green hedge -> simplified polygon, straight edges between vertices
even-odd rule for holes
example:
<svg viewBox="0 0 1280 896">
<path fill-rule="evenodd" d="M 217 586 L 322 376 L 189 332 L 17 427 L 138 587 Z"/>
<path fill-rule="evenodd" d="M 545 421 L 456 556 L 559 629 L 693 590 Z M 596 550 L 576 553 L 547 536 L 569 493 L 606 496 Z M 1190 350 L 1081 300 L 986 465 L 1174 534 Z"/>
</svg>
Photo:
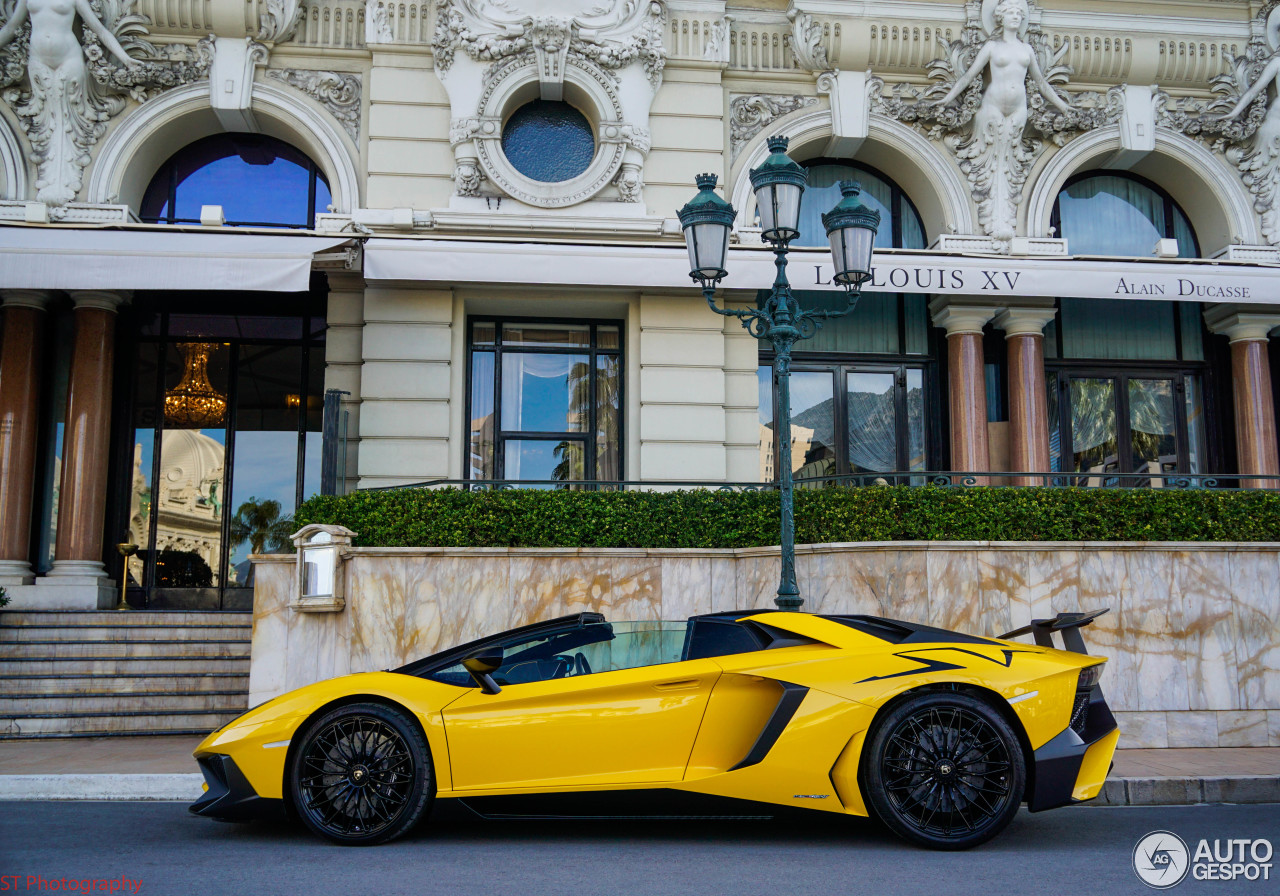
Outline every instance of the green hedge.
<svg viewBox="0 0 1280 896">
<path fill-rule="evenodd" d="M 803 490 L 796 492 L 796 543 L 950 540 L 967 541 L 1280 541 L 1280 494 L 1271 492 L 1147 489 L 868 487 Z M 310 523 L 342 524 L 358 533 L 354 543 L 363 546 L 737 548 L 778 544 L 778 493 L 770 491 L 738 493 L 703 490 L 667 492 L 481 491 L 406 489 L 358 492 L 344 497 L 317 496 L 304 503 L 294 516 L 298 527 Z"/>
</svg>

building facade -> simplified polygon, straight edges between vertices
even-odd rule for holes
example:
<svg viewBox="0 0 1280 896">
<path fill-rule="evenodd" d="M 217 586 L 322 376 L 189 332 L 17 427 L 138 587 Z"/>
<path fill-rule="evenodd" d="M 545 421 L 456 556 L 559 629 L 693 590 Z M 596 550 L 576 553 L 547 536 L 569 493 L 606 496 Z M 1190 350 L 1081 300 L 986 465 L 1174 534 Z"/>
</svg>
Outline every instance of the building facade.
<svg viewBox="0 0 1280 896">
<path fill-rule="evenodd" d="M 287 543 L 289 514 L 309 494 L 440 480 L 759 482 L 776 476 L 774 386 L 769 348 L 707 307 L 691 282 L 676 211 L 693 196 L 695 174 L 713 172 L 738 213 L 723 301 L 751 305 L 774 279 L 748 180 L 781 134 L 810 177 L 789 276 L 806 305 L 839 304 L 820 221 L 850 179 L 881 214 L 875 275 L 855 311 L 796 348 L 791 439 L 797 477 L 919 483 L 941 470 L 996 484 L 1265 487 L 1278 484 L 1274 330 L 1280 323 L 1280 2 L 1264 0 L 539 0 L 535 2 L 332 0 L 91 1 L 92 22 L 46 0 L 19 0 L 0 32 L 0 285 L 4 311 L 0 364 L 0 583 L 30 608 L 114 606 L 123 574 L 135 607 L 246 607 L 252 599 L 250 556 Z"/>
</svg>

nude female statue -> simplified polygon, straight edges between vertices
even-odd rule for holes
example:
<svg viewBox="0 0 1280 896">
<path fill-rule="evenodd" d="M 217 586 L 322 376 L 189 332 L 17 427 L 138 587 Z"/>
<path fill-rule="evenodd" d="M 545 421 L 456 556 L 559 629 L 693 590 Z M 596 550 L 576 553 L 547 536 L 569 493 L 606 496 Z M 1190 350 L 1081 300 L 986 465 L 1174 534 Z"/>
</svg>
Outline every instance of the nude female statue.
<svg viewBox="0 0 1280 896">
<path fill-rule="evenodd" d="M 31 98 L 22 111 L 31 117 L 30 137 L 38 164 L 37 200 L 60 207 L 76 198 L 87 153 L 105 119 L 99 102 L 89 84 L 83 49 L 73 26 L 77 14 L 98 37 L 105 48 L 126 66 L 138 66 L 107 27 L 100 21 L 87 0 L 18 0 L 10 20 L 0 30 L 0 48 L 9 44 L 29 16 L 31 23 L 28 75 L 31 83 Z"/>
<path fill-rule="evenodd" d="M 1255 207 L 1261 216 L 1264 236 L 1273 244 L 1280 244 L 1280 135 L 1280 8 L 1276 8 L 1269 15 L 1266 28 L 1267 41 L 1272 53 L 1259 75 L 1243 93 L 1233 109 L 1221 117 L 1227 120 L 1236 118 L 1244 112 L 1264 90 L 1268 90 L 1268 102 L 1266 115 L 1253 136 L 1250 150 L 1230 150 L 1227 155 L 1240 167 L 1247 185 L 1255 196 Z"/>
<path fill-rule="evenodd" d="M 1063 112 L 1071 111 L 1044 75 L 1034 49 L 1025 38 L 1028 13 L 1027 0 L 984 0 L 983 20 L 991 37 L 982 45 L 973 63 L 938 104 L 944 106 L 954 101 L 984 72 L 988 75 L 980 106 L 974 115 L 972 136 L 956 149 L 975 186 L 974 195 L 978 202 L 981 219 L 990 236 L 1005 243 L 1014 238 L 1018 205 L 1027 169 L 1023 136 L 1029 113 L 1025 79 L 1029 72 L 1045 98 Z"/>
</svg>

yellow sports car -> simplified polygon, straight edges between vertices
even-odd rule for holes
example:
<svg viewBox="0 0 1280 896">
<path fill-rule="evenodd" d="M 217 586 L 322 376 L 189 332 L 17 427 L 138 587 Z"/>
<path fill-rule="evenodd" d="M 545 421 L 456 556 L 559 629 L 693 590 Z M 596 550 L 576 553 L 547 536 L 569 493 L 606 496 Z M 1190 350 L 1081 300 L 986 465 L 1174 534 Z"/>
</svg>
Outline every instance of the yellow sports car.
<svg viewBox="0 0 1280 896">
<path fill-rule="evenodd" d="M 579 613 L 494 635 L 385 672 L 355 674 L 307 686 L 260 705 L 205 739 L 194 752 L 207 782 L 193 813 L 232 821 L 276 813 L 297 814 L 312 831 L 341 844 L 376 844 L 402 835 L 433 810 L 453 809 L 484 817 L 771 816 L 789 808 L 877 818 L 906 840 L 935 848 L 961 849 L 985 842 L 1006 826 L 1024 800 L 1032 812 L 1095 798 L 1107 776 L 1120 732 L 1097 684 L 1105 661 L 1085 654 L 1080 629 L 1099 614 L 1061 614 L 1003 636 L 1034 635 L 1035 645 L 972 636 L 882 618 L 752 610 L 695 616 L 684 622 L 609 623 L 598 613 Z M 1056 630 L 1068 650 L 1051 647 Z"/>
</svg>

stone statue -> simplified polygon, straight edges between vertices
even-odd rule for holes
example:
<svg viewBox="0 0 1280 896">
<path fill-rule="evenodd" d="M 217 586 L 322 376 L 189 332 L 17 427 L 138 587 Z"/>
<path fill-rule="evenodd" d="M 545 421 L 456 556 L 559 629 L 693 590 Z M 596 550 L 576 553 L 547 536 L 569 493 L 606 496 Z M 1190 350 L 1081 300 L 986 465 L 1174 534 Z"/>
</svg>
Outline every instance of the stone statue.
<svg viewBox="0 0 1280 896">
<path fill-rule="evenodd" d="M 973 118 L 971 137 L 957 144 L 956 151 L 974 187 L 980 220 L 990 237 L 1007 244 L 1016 233 L 1017 210 L 1034 148 L 1024 138 L 1029 111 L 1026 81 L 1029 73 L 1045 99 L 1064 113 L 1072 111 L 1049 82 L 1040 65 L 1035 48 L 1027 41 L 1028 0 L 984 0 L 982 11 L 983 26 L 989 35 L 971 64 L 937 105 L 947 106 L 963 94 L 980 75 L 986 75 L 981 102 Z"/>
<path fill-rule="evenodd" d="M 85 52 L 73 27 L 77 14 L 114 58 L 132 69 L 140 64 L 129 55 L 109 28 L 102 22 L 88 0 L 18 0 L 11 17 L 0 31 L 0 48 L 10 44 L 25 21 L 30 20 L 28 72 L 32 92 L 17 112 L 27 126 L 38 167 L 36 199 L 52 206 L 62 206 L 74 200 L 80 188 L 89 150 L 104 130 L 106 121 L 117 109 L 121 101 L 100 95 L 87 71 Z"/>
<path fill-rule="evenodd" d="M 1277 206 L 1277 199 L 1280 194 L 1280 7 L 1275 7 L 1268 16 L 1265 32 L 1271 55 L 1232 109 L 1221 117 L 1227 120 L 1237 119 L 1263 92 L 1267 90 L 1267 108 L 1265 116 L 1254 133 L 1248 148 L 1232 147 L 1227 153 L 1228 158 L 1236 164 L 1255 199 L 1255 209 L 1261 217 L 1264 236 L 1272 245 L 1280 245 L 1280 210 Z"/>
</svg>

